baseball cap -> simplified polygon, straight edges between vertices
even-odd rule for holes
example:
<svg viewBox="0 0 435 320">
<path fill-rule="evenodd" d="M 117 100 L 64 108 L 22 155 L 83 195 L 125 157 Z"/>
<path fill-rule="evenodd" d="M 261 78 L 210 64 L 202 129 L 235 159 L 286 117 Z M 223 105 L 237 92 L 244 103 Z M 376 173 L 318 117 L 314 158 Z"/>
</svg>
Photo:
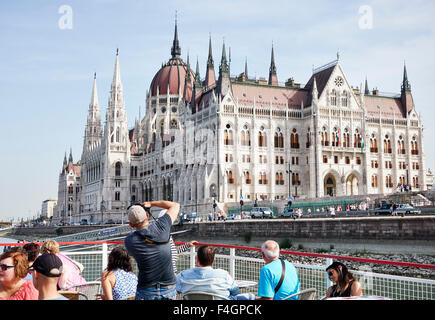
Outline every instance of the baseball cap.
<svg viewBox="0 0 435 320">
<path fill-rule="evenodd" d="M 129 222 L 133 225 L 138 225 L 142 223 L 147 217 L 145 209 L 142 206 L 138 205 L 132 205 L 134 206 L 130 206 L 127 211 Z"/>
<path fill-rule="evenodd" d="M 41 254 L 35 261 L 32 266 L 33 269 L 45 276 L 50 277 L 60 277 L 63 271 L 63 264 L 60 258 L 58 257 L 54 254 Z"/>
</svg>

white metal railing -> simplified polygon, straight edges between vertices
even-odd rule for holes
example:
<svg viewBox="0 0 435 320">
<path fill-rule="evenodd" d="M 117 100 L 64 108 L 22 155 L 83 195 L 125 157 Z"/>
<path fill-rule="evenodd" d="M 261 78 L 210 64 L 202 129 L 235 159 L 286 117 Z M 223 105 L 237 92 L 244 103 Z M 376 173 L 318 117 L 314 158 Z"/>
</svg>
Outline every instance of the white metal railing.
<svg viewBox="0 0 435 320">
<path fill-rule="evenodd" d="M 372 272 L 367 262 L 367 268 L 362 267 L 358 270 L 351 270 L 363 287 L 364 295 L 370 295 L 381 296 L 397 300 L 431 300 L 435 299 L 435 280 L 407 277 L 376 273 Z M 245 250 L 238 248 L 227 248 L 228 254 L 217 254 L 213 267 L 227 270 L 234 279 L 254 281 L 258 283 L 259 279 L 260 270 L 264 265 L 263 259 L 242 256 L 235 253 Z M 99 249 L 95 251 L 64 251 L 63 253 L 80 262 L 85 266 L 83 275 L 89 282 L 97 279 L 101 276 L 101 272 L 106 268 L 108 255 L 112 247 L 120 244 L 113 244 L 103 243 Z M 294 264 L 297 270 L 302 290 L 313 287 L 317 289 L 318 297 L 322 297 L 331 283 L 325 271 L 326 266 L 333 262 L 331 258 L 325 258 L 324 263 L 315 265 L 299 264 Z M 190 251 L 180 254 L 177 263 L 177 269 L 181 271 L 195 266 L 195 260 L 196 254 L 195 247 L 192 247 Z M 243 290 L 248 290 L 253 293 L 257 293 L 257 286 Z M 134 268 L 137 273 L 137 267 L 135 263 Z"/>
</svg>

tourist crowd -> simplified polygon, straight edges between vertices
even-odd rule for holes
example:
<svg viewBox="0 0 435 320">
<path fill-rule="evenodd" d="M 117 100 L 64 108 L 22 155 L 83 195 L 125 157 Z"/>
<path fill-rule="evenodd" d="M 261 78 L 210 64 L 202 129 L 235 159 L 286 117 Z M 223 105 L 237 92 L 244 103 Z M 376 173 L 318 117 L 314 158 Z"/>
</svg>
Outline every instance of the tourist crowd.
<svg viewBox="0 0 435 320">
<path fill-rule="evenodd" d="M 197 251 L 195 267 L 177 273 L 176 263 L 179 254 L 198 243 L 193 240 L 181 246 L 175 246 L 171 233 L 171 227 L 179 216 L 180 207 L 178 203 L 166 201 L 152 201 L 130 206 L 127 210 L 129 224 L 135 230 L 125 238 L 124 245 L 113 248 L 108 256 L 107 267 L 100 277 L 102 293 L 96 295 L 99 300 L 157 300 L 176 299 L 177 294 L 185 295 L 194 292 L 208 293 L 229 300 L 270 300 L 297 299 L 297 294 L 300 290 L 300 283 L 297 270 L 291 262 L 280 258 L 280 249 L 277 241 L 267 240 L 262 244 L 261 251 L 265 264 L 260 271 L 257 293 L 241 293 L 238 284 L 226 270 L 212 267 L 215 260 L 215 249 L 208 245 L 200 245 Z M 83 276 L 83 265 L 60 252 L 58 243 L 53 240 L 47 240 L 42 245 L 31 243 L 10 248 L 0 256 L 0 300 L 67 300 L 67 293 L 77 285 L 86 284 L 87 280 Z M 343 263 L 334 262 L 326 270 L 331 281 L 336 283 L 325 292 L 326 298 L 362 295 L 362 287 Z M 156 219 L 150 212 L 150 207 L 158 207 L 163 209 Z M 137 276 L 133 270 L 133 258 L 137 265 L 138 271 Z M 150 219 L 155 219 L 154 223 L 150 223 Z"/>
</svg>

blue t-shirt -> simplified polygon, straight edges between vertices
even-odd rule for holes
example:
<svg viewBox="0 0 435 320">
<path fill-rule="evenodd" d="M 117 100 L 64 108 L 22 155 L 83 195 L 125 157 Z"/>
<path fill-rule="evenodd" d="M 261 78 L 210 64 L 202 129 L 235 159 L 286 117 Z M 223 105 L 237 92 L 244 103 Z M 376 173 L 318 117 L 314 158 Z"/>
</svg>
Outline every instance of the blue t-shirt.
<svg viewBox="0 0 435 320">
<path fill-rule="evenodd" d="M 169 240 L 172 221 L 169 215 L 165 214 L 155 222 L 141 229 L 135 231 L 128 235 L 124 241 L 125 247 L 130 255 L 135 258 L 138 268 L 138 283 L 137 288 L 138 290 L 152 287 L 158 284 L 165 286 L 176 284 L 175 274 L 173 270 L 171 255 L 171 248 Z M 164 244 L 156 244 L 150 242 L 160 242 Z"/>
<path fill-rule="evenodd" d="M 258 291 L 257 295 L 261 297 L 272 298 L 275 300 L 281 300 L 286 297 L 299 291 L 299 281 L 296 268 L 289 262 L 285 260 L 285 276 L 281 286 L 276 295 L 275 294 L 275 288 L 278 284 L 280 280 L 282 272 L 282 265 L 280 259 L 277 259 L 265 265 L 260 271 L 260 278 L 258 287 Z M 293 301 L 297 298 L 292 298 Z"/>
</svg>

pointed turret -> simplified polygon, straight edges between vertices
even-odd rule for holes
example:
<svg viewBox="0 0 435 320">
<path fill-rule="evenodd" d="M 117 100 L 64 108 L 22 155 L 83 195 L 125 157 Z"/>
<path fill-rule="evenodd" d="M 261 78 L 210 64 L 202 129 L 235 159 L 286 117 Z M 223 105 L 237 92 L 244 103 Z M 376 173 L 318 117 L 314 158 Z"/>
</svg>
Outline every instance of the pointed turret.
<svg viewBox="0 0 435 320">
<path fill-rule="evenodd" d="M 411 90 L 411 86 L 409 82 L 407 73 L 406 64 L 404 66 L 403 79 L 401 89 L 401 99 L 403 111 L 406 116 L 414 107 L 414 104 L 412 95 Z"/>
<path fill-rule="evenodd" d="M 189 53 L 187 56 L 186 70 L 185 83 L 184 89 L 183 96 L 186 102 L 189 102 L 191 98 L 192 88 L 193 90 L 193 84 L 191 76 L 191 71 L 189 59 Z"/>
<path fill-rule="evenodd" d="M 73 163 L 72 148 L 70 148 L 70 151 L 68 163 Z"/>
<path fill-rule="evenodd" d="M 209 52 L 208 56 L 206 73 L 204 85 L 205 88 L 210 88 L 216 85 L 216 81 L 214 69 L 214 64 L 212 54 L 212 46 L 211 37 L 210 35 L 209 42 Z"/>
<path fill-rule="evenodd" d="M 218 87 L 218 93 L 222 96 L 226 95 L 230 90 L 231 92 L 231 83 L 230 78 L 229 67 L 226 56 L 225 41 L 224 43 L 223 41 L 221 62 L 219 68 L 219 75 L 217 87 Z"/>
<path fill-rule="evenodd" d="M 269 79 L 268 84 L 271 85 L 278 85 L 278 80 L 276 70 L 274 55 L 274 48 L 272 43 L 271 60 L 269 71 Z"/>
<path fill-rule="evenodd" d="M 178 35 L 177 26 L 177 17 L 175 20 L 175 26 L 173 44 L 171 50 L 171 55 L 173 59 L 178 58 L 181 56 L 181 49 L 179 45 Z"/>
<path fill-rule="evenodd" d="M 245 59 L 245 70 L 244 72 L 246 80 L 248 80 L 248 69 L 247 60 L 247 56 Z"/>
<path fill-rule="evenodd" d="M 367 77 L 366 76 L 365 82 L 365 86 L 364 93 L 365 95 L 369 95 L 370 93 L 368 85 Z"/>
<path fill-rule="evenodd" d="M 411 92 L 411 86 L 408 80 L 406 65 L 407 64 L 404 64 L 404 68 L 403 77 L 402 86 L 401 88 L 402 92 Z"/>
<path fill-rule="evenodd" d="M 63 163 L 63 167 L 64 169 L 67 165 L 68 164 L 67 159 L 66 150 L 65 153 Z"/>
<path fill-rule="evenodd" d="M 93 86 L 90 104 L 89 103 L 89 108 L 87 122 L 85 130 L 84 139 L 84 143 L 82 153 L 82 160 L 83 158 L 83 154 L 88 151 L 95 146 L 100 145 L 101 141 L 102 133 L 101 121 L 99 103 L 98 97 L 96 77 L 96 73 L 94 73 L 94 77 Z"/>
</svg>

